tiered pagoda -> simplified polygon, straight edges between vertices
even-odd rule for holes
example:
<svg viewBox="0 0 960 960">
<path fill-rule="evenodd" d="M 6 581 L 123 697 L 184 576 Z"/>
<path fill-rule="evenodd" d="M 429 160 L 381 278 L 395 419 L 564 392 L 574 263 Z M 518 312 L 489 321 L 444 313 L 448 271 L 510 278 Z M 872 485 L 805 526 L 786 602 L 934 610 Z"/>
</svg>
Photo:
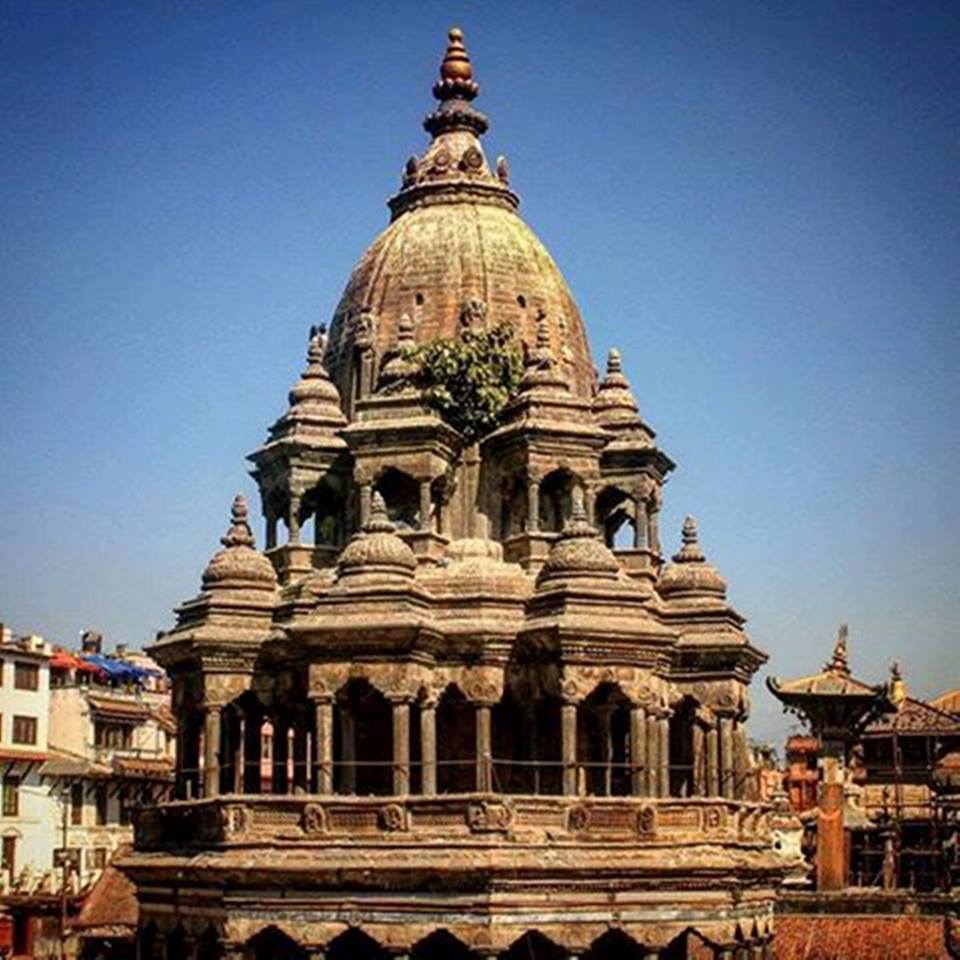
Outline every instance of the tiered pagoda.
<svg viewBox="0 0 960 960">
<path fill-rule="evenodd" d="M 135 851 L 123 864 L 139 889 L 141 958 L 240 958 L 511 960 L 766 956 L 772 939 L 775 889 L 788 866 L 773 842 L 771 810 L 752 799 L 746 731 L 749 682 L 766 656 L 750 643 L 721 576 L 707 561 L 691 518 L 671 562 L 663 561 L 658 519 L 670 461 L 641 415 L 616 351 L 598 380 L 580 313 L 556 264 L 520 216 L 505 158 L 489 164 L 481 140 L 489 121 L 473 106 L 478 89 L 460 31 L 453 30 L 434 91 L 439 106 L 424 120 L 431 144 L 407 162 L 388 225 L 355 267 L 329 329 L 312 330 L 305 371 L 253 461 L 266 525 L 265 550 L 257 549 L 243 497 L 234 500 L 229 528 L 203 575 L 201 593 L 178 608 L 176 625 L 150 651 L 171 674 L 179 722 L 177 801 L 141 811 Z M 470 432 L 423 388 L 422 349 L 435 343 L 457 344 L 508 327 L 524 365 L 504 404 L 487 428 Z"/>
</svg>

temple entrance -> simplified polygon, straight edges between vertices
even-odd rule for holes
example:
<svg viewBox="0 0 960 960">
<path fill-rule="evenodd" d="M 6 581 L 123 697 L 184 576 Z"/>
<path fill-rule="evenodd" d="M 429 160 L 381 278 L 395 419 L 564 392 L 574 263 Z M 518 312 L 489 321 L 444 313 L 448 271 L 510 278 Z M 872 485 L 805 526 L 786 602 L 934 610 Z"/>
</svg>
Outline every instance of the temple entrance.
<svg viewBox="0 0 960 960">
<path fill-rule="evenodd" d="M 476 789 L 476 713 L 474 705 L 467 700 L 457 686 L 451 684 L 445 690 L 438 703 L 436 719 L 437 731 L 437 793 L 460 793 L 471 792 Z"/>
<path fill-rule="evenodd" d="M 630 703 L 617 684 L 605 683 L 597 687 L 581 705 L 578 712 L 578 761 L 587 794 L 601 796 L 625 796 L 631 793 L 629 742 L 630 720 Z"/>
<path fill-rule="evenodd" d="M 681 797 L 694 796 L 698 791 L 698 782 L 703 780 L 698 775 L 696 767 L 698 759 L 695 755 L 694 744 L 694 727 L 696 723 L 696 701 L 686 697 L 675 709 L 669 721 L 669 745 L 670 753 L 669 776 L 669 792 L 671 796 Z"/>
</svg>

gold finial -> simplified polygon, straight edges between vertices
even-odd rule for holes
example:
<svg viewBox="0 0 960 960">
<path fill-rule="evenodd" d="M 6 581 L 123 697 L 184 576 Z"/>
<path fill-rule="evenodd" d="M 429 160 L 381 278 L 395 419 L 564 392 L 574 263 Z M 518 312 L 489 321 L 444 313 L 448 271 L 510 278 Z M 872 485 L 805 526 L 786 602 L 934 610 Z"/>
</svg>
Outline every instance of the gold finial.
<svg viewBox="0 0 960 960">
<path fill-rule="evenodd" d="M 458 81 L 468 81 L 472 79 L 473 73 L 472 66 L 464 44 L 464 36 L 461 29 L 454 27 L 448 32 L 448 46 L 440 70 L 440 75 L 443 80 Z"/>
<path fill-rule="evenodd" d="M 895 660 L 891 663 L 890 699 L 899 710 L 907 696 L 906 686 L 903 677 L 899 662 Z"/>
</svg>

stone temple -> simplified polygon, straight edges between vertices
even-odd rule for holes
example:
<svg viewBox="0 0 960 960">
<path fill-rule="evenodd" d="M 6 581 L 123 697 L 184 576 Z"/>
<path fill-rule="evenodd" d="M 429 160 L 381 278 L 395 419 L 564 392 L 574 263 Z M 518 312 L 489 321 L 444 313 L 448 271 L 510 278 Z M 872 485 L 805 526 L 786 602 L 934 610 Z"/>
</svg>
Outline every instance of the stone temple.
<svg viewBox="0 0 960 960">
<path fill-rule="evenodd" d="M 472 104 L 479 91 L 460 31 L 452 30 L 434 91 L 439 106 L 424 120 L 431 144 L 407 162 L 388 225 L 354 269 L 330 326 L 311 333 L 305 371 L 252 461 L 266 524 L 265 550 L 257 550 L 244 499 L 237 496 L 222 547 L 205 568 L 200 594 L 178 607 L 176 625 L 150 651 L 171 674 L 178 720 L 177 800 L 139 812 L 135 849 L 122 864 L 138 888 L 142 958 L 249 958 L 552 960 L 556 958 L 757 957 L 770 955 L 776 889 L 791 864 L 776 843 L 779 814 L 755 800 L 745 729 L 749 682 L 766 656 L 751 644 L 689 517 L 672 562 L 663 561 L 659 520 L 664 482 L 674 466 L 641 416 L 616 351 L 598 379 L 580 313 L 559 269 L 519 214 L 505 158 L 490 165 L 480 142 L 489 122 Z M 513 332 L 523 367 L 489 430 L 467 434 L 426 395 L 417 358 L 425 344 L 459 342 L 504 325 Z"/>
</svg>

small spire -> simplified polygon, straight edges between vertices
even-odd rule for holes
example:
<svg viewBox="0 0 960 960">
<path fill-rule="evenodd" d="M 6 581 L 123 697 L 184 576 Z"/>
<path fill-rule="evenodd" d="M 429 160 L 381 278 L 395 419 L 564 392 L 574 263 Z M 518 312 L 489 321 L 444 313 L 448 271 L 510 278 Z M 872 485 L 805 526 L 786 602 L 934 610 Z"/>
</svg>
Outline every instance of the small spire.
<svg viewBox="0 0 960 960">
<path fill-rule="evenodd" d="M 403 313 L 398 324 L 397 345 L 401 350 L 414 344 L 414 322 L 408 313 Z"/>
<path fill-rule="evenodd" d="M 700 546 L 697 522 L 693 515 L 687 515 L 683 523 L 681 533 L 682 546 L 679 552 L 673 556 L 673 560 L 678 563 L 691 562 L 705 562 L 705 554 Z"/>
<path fill-rule="evenodd" d="M 226 547 L 235 547 L 239 546 L 254 547 L 255 543 L 251 529 L 248 522 L 248 507 L 246 499 L 243 495 L 238 493 L 234 498 L 231 509 L 231 525 L 226 534 L 222 537 L 220 542 Z"/>
<path fill-rule="evenodd" d="M 849 676 L 850 672 L 848 658 L 848 635 L 849 631 L 848 624 L 842 622 L 838 629 L 837 638 L 831 659 L 826 665 L 827 670 L 843 674 Z"/>
<path fill-rule="evenodd" d="M 425 119 L 424 126 L 427 131 L 435 136 L 452 129 L 468 129 L 479 135 L 485 132 L 488 126 L 488 120 L 469 104 L 479 94 L 479 87 L 473 78 L 473 68 L 465 46 L 463 32 L 458 28 L 453 28 L 449 31 L 447 49 L 440 67 L 440 78 L 433 88 L 433 95 L 440 103 L 440 107 Z"/>
<path fill-rule="evenodd" d="M 389 517 L 383 495 L 379 490 L 373 490 L 369 517 L 363 528 L 364 534 L 385 533 L 395 533 L 395 526 Z"/>
<path fill-rule="evenodd" d="M 585 507 L 585 500 L 582 488 L 578 485 L 574 485 L 571 494 L 571 520 L 580 523 L 587 522 L 587 515 Z"/>
<path fill-rule="evenodd" d="M 606 372 L 607 378 L 618 376 L 623 376 L 622 360 L 620 352 L 617 348 L 611 348 L 608 354 Z"/>
</svg>

